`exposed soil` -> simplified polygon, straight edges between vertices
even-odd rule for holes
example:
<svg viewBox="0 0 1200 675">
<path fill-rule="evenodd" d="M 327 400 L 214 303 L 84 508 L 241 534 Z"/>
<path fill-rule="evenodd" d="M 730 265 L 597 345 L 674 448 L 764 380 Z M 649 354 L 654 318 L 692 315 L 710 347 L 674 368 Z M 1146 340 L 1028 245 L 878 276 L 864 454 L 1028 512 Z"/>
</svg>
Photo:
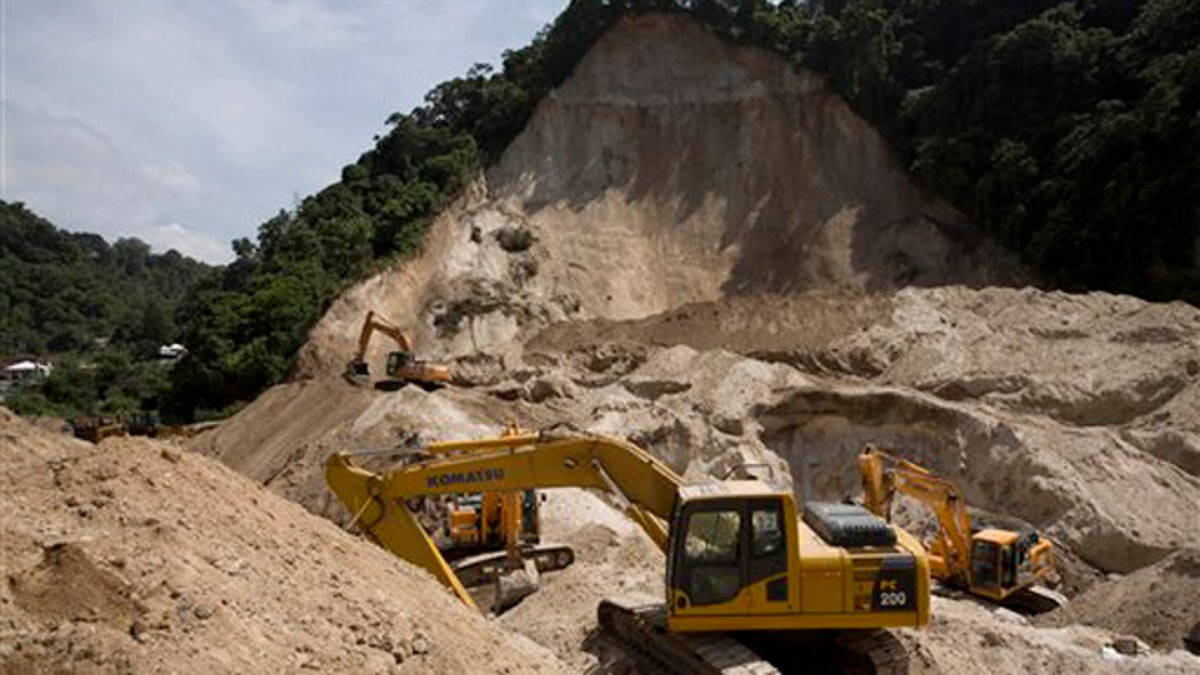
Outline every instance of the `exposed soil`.
<svg viewBox="0 0 1200 675">
<path fill-rule="evenodd" d="M 575 567 L 542 577 L 542 590 L 497 619 L 470 614 L 424 575 L 335 527 L 349 519 L 323 484 L 322 462 L 337 449 L 401 450 L 418 442 L 493 436 L 508 421 L 533 430 L 560 424 L 631 439 L 693 481 L 753 474 L 810 498 L 837 499 L 859 492 L 855 456 L 866 442 L 884 445 L 958 482 L 980 523 L 1036 528 L 1055 542 L 1072 607 L 1032 622 L 968 599 L 935 598 L 933 623 L 923 631 L 902 631 L 919 673 L 1199 672 L 1200 659 L 1179 650 L 1182 633 L 1200 620 L 1195 553 L 1200 546 L 1200 310 L 1101 293 L 1071 294 L 1017 287 L 1036 281 L 1007 254 L 905 175 L 880 138 L 818 79 L 760 51 L 726 44 L 682 18 L 653 16 L 624 22 L 596 45 L 494 167 L 436 221 L 419 255 L 347 291 L 312 331 L 292 381 L 275 388 L 182 452 L 160 442 L 117 440 L 93 448 L 3 417 L 5 465 L 1 663 L 14 672 L 54 670 L 331 671 L 527 672 L 540 669 L 619 673 L 631 665 L 595 634 L 595 604 L 611 595 L 662 596 L 663 560 L 643 534 L 594 494 L 554 490 L 543 512 L 543 539 L 570 542 L 578 553 Z M 356 388 L 339 378 L 369 308 L 409 328 L 420 356 L 452 362 L 456 384 L 436 392 Z M 1147 642 L 1153 651 L 1124 656 L 1110 645 L 1128 634 Z M 367 355 L 377 365 L 389 347 L 379 341 Z M 918 531 L 928 526 L 914 510 L 904 520 Z"/>
<path fill-rule="evenodd" d="M 34 428 L 0 407 L 1 511 L 4 515 L 0 545 L 0 671 L 8 673 L 81 672 L 415 672 L 559 672 L 562 666 L 546 650 L 465 609 L 428 575 L 262 488 L 219 463 L 168 443 L 141 439 L 109 439 L 96 446 Z"/>
</svg>

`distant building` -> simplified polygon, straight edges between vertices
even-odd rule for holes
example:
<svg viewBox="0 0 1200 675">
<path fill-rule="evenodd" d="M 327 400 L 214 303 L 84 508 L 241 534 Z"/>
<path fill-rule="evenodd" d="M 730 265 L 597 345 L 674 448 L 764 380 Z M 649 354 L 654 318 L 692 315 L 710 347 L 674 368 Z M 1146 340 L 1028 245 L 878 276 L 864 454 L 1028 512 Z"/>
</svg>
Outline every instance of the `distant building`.
<svg viewBox="0 0 1200 675">
<path fill-rule="evenodd" d="M 15 382 L 25 382 L 31 380 L 42 380 L 48 377 L 53 371 L 53 365 L 49 362 L 44 362 L 32 360 L 22 360 L 7 366 L 3 370 L 3 378 L 8 381 Z"/>
<path fill-rule="evenodd" d="M 158 353 L 160 358 L 173 360 L 181 357 L 187 353 L 186 348 L 182 345 L 174 342 L 173 344 L 160 346 Z"/>
</svg>

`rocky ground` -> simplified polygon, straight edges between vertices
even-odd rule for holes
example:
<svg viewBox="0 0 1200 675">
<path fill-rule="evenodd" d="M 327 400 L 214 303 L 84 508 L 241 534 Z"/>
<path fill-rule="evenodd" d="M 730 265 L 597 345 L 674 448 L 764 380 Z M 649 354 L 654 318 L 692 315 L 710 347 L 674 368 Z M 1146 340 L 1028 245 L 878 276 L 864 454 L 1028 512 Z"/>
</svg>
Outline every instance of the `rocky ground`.
<svg viewBox="0 0 1200 675">
<path fill-rule="evenodd" d="M 1036 290 L 1022 267 L 903 174 L 879 137 L 818 79 L 752 49 L 730 46 L 678 18 L 648 17 L 622 24 L 596 46 L 494 167 L 434 223 L 420 255 L 348 290 L 313 331 L 291 381 L 267 392 L 232 418 L 180 449 L 146 441 L 115 441 L 93 448 L 4 419 L 6 465 L 3 621 L 6 668 L 42 670 L 105 659 L 96 669 L 257 670 L 414 670 L 623 672 L 629 664 L 595 636 L 595 604 L 605 595 L 662 594 L 663 561 L 644 536 L 594 494 L 553 492 L 543 514 L 545 536 L 576 547 L 576 566 L 543 578 L 542 590 L 498 619 L 473 616 L 419 573 L 338 529 L 349 518 L 324 485 L 322 463 L 335 449 L 392 449 L 414 442 L 494 436 L 509 421 L 532 430 L 561 424 L 636 441 L 692 481 L 750 472 L 812 498 L 839 498 L 859 491 L 855 456 L 868 441 L 888 447 L 960 483 L 980 523 L 1037 528 L 1056 543 L 1072 607 L 1031 621 L 964 598 L 936 597 L 931 626 L 903 633 L 918 673 L 1200 672 L 1200 658 L 1181 651 L 1183 633 L 1200 618 L 1195 554 L 1200 542 L 1200 310 L 1099 293 L 1073 294 Z M 421 356 L 451 362 L 457 381 L 441 391 L 358 389 L 339 377 L 367 309 L 380 311 L 413 332 Z M 85 578 L 88 590 L 63 599 L 56 579 Z M 388 346 L 379 341 L 367 357 L 378 369 Z M 925 528 L 920 511 L 906 510 L 906 523 Z"/>
<path fill-rule="evenodd" d="M 671 18 L 649 17 L 624 23 L 600 42 L 476 186 L 434 224 L 421 255 L 344 293 L 312 333 L 291 383 L 278 387 L 192 446 L 337 523 L 348 518 L 324 487 L 319 467 L 334 448 L 397 448 L 409 442 L 493 436 L 508 421 L 533 429 L 562 424 L 634 440 L 693 481 L 748 470 L 811 498 L 839 498 L 859 491 L 855 456 L 868 441 L 888 447 L 960 483 L 980 523 L 1038 528 L 1058 546 L 1066 590 L 1079 606 L 1028 625 L 967 600 L 938 598 L 933 626 L 909 638 L 927 671 L 1029 672 L 1196 669 L 1197 662 L 1179 650 L 1185 624 L 1200 620 L 1186 551 L 1200 547 L 1200 311 L 1184 304 L 1151 304 L 1123 296 L 1050 292 L 1024 286 L 1034 280 L 1015 261 L 904 175 L 877 135 L 819 81 L 757 51 L 725 45 L 694 25 Z M 503 617 L 504 626 L 530 636 L 574 668 L 621 667 L 593 640 L 595 602 L 609 591 L 659 593 L 662 565 L 642 539 L 612 522 L 579 522 L 603 512 L 568 500 L 544 526 L 582 549 L 576 568 L 545 580 L 545 589 Z M 421 356 L 449 361 L 457 372 L 455 386 L 431 393 L 412 387 L 388 394 L 355 388 L 338 379 L 368 308 L 400 320 L 415 336 Z M 1156 652 L 1127 658 L 1105 646 L 1125 633 L 1137 636 Z M 367 358 L 379 365 L 388 346 L 379 342 Z M 929 527 L 916 510 L 905 518 L 916 530 Z"/>
</svg>

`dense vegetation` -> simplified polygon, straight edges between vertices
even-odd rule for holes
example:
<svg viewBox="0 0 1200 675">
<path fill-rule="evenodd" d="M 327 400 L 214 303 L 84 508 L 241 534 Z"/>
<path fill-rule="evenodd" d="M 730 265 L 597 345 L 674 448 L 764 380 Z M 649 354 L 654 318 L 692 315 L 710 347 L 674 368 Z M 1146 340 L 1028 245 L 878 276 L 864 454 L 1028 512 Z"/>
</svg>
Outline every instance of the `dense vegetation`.
<svg viewBox="0 0 1200 675">
<path fill-rule="evenodd" d="M 23 204 L 0 202 L 0 356 L 42 356 L 54 353 L 56 370 L 43 387 L 19 394 L 5 403 L 23 413 L 51 413 L 67 416 L 122 413 L 153 405 L 168 383 L 166 365 L 155 362 L 159 346 L 176 340 L 175 312 L 184 295 L 197 281 L 213 273 L 212 268 L 172 251 L 160 255 L 151 253 L 148 245 L 135 238 L 120 239 L 111 245 L 98 235 L 63 232 L 27 209 Z"/>
<path fill-rule="evenodd" d="M 176 314 L 191 354 L 173 370 L 170 400 L 176 415 L 189 418 L 199 410 L 218 411 L 283 378 L 311 326 L 345 285 L 416 247 L 431 219 L 482 165 L 496 158 L 522 129 L 540 98 L 566 78 L 595 40 L 624 15 L 653 11 L 686 12 L 726 38 L 775 50 L 795 64 L 821 72 L 889 141 L 914 174 L 1019 253 L 1053 285 L 1134 293 L 1147 298 L 1200 301 L 1197 240 L 1200 204 L 1200 3 L 1190 0 L 832 0 L 771 4 L 761 0 L 575 0 L 526 47 L 505 53 L 499 69 L 482 66 L 434 88 L 419 108 L 387 119 L 389 129 L 356 162 L 345 167 L 340 181 L 259 226 L 257 241 L 234 241 L 237 261 L 192 289 Z"/>
</svg>

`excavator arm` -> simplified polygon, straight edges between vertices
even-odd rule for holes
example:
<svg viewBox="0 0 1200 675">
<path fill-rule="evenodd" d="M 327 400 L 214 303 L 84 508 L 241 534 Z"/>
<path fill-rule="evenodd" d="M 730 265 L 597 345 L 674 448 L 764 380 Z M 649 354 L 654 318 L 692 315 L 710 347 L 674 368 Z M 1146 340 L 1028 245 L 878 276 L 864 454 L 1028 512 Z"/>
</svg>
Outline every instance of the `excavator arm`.
<svg viewBox="0 0 1200 675">
<path fill-rule="evenodd" d="M 971 524 L 965 501 L 956 485 L 911 462 L 895 456 L 872 445 L 867 445 L 859 457 L 864 493 L 864 507 L 890 522 L 893 497 L 898 492 L 918 500 L 935 514 L 939 525 L 937 536 L 930 555 L 930 566 L 935 577 L 957 580 L 966 585 L 969 581 L 971 542 Z"/>
<path fill-rule="evenodd" d="M 481 440 L 435 443 L 421 449 L 435 457 L 377 474 L 356 465 L 353 455 L 342 452 L 329 457 L 326 467 L 327 483 L 354 516 L 354 523 L 372 540 L 401 557 L 425 568 L 470 606 L 474 604 L 464 587 L 403 500 L 419 496 L 488 491 L 500 492 L 559 487 L 597 488 L 616 496 L 627 512 L 665 552 L 668 540 L 667 525 L 684 481 L 667 466 L 636 446 L 616 439 L 587 435 L 560 436 L 547 433 L 526 433 Z"/>
<path fill-rule="evenodd" d="M 364 358 L 374 332 L 378 331 L 391 338 L 397 345 L 400 350 L 409 353 L 413 353 L 413 345 L 409 336 L 397 326 L 372 310 L 367 313 L 360 331 L 357 349 L 354 360 L 360 363 Z"/>
</svg>

